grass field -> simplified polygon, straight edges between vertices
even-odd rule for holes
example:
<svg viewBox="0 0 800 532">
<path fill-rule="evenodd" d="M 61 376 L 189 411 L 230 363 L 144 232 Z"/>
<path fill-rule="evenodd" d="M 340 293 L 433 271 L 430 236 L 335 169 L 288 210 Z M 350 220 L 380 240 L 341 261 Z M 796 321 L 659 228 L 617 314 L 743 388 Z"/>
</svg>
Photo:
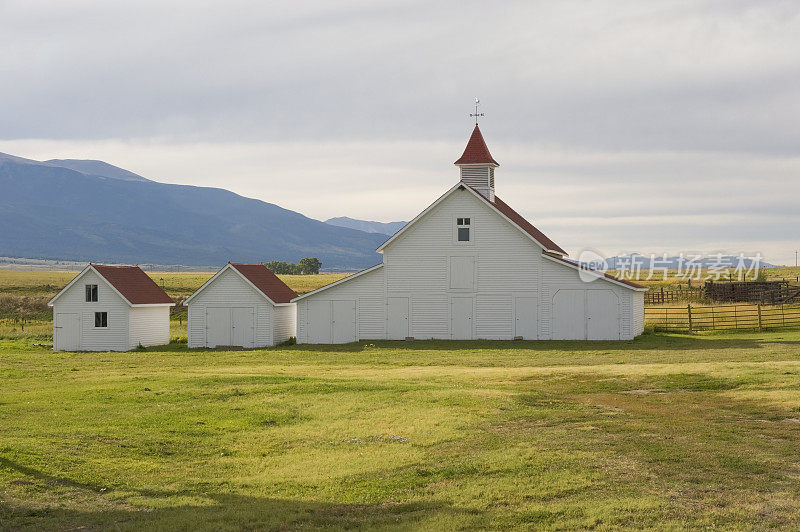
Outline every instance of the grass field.
<svg viewBox="0 0 800 532">
<path fill-rule="evenodd" d="M 337 347 L 303 346 L 247 351 L 190 351 L 181 345 L 130 353 L 54 353 L 23 337 L 0 342 L 0 529 L 157 529 L 208 530 L 378 527 L 440 529 L 467 528 L 646 528 L 797 529 L 800 525 L 800 331 L 776 333 L 691 336 L 648 334 L 632 342 L 363 342 Z"/>
</svg>

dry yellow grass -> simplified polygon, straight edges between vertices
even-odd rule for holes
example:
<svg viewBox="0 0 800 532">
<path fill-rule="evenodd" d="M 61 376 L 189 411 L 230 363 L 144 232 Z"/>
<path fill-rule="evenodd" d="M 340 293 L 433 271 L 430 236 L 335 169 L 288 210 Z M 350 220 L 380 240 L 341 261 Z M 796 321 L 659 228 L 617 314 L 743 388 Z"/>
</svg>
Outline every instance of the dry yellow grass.
<svg viewBox="0 0 800 532">
<path fill-rule="evenodd" d="M 0 270 L 0 295 L 18 295 L 52 297 L 72 280 L 78 274 L 74 272 L 34 271 L 11 270 Z M 214 272 L 146 272 L 174 298 L 187 297 L 211 277 Z M 298 293 L 306 293 L 346 277 L 350 273 L 322 273 L 317 275 L 278 275 L 284 282 Z"/>
</svg>

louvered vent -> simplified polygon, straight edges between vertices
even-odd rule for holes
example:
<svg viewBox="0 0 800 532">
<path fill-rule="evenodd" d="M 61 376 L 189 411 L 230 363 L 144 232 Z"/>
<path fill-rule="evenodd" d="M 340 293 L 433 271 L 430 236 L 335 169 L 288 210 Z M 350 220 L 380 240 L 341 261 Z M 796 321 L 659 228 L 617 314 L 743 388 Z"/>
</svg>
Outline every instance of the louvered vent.
<svg viewBox="0 0 800 532">
<path fill-rule="evenodd" d="M 473 188 L 492 201 L 494 198 L 494 168 L 487 166 L 480 166 L 472 167 L 460 166 L 461 177 L 461 181 Z"/>
</svg>

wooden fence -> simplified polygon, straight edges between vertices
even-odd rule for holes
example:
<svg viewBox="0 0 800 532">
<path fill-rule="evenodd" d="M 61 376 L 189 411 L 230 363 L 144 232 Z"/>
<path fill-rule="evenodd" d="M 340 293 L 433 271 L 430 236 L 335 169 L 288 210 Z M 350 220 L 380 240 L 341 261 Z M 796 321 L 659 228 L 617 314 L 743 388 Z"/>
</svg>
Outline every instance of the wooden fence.
<svg viewBox="0 0 800 532">
<path fill-rule="evenodd" d="M 706 297 L 710 300 L 720 302 L 759 302 L 763 305 L 772 305 L 790 303 L 800 300 L 800 287 L 791 285 L 786 281 L 768 281 L 758 282 L 754 281 L 740 282 L 714 282 L 708 281 L 704 287 Z"/>
<path fill-rule="evenodd" d="M 800 286 L 791 284 L 786 281 L 779 281 L 757 282 L 749 281 L 747 282 L 706 282 L 704 287 L 666 287 L 651 288 L 644 296 L 646 305 L 659 305 L 682 302 L 743 302 L 760 303 L 764 305 L 794 304 L 800 302 Z"/>
<path fill-rule="evenodd" d="M 781 305 L 769 306 L 758 304 L 724 305 L 708 306 L 687 304 L 681 307 L 645 307 L 645 322 L 656 330 L 669 331 L 683 331 L 688 332 L 714 330 L 736 329 L 759 330 L 781 328 L 800 327 L 800 305 Z"/>
<path fill-rule="evenodd" d="M 673 289 L 665 290 L 662 286 L 660 289 L 652 289 L 644 294 L 646 305 L 653 305 L 685 301 L 695 301 L 702 300 L 705 296 L 703 287 L 691 288 L 680 287 Z"/>
</svg>

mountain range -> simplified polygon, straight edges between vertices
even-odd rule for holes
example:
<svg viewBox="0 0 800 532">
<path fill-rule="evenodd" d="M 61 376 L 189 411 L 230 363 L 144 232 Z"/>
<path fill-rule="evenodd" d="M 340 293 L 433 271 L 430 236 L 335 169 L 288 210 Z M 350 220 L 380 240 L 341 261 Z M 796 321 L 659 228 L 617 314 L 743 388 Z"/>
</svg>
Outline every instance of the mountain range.
<svg viewBox="0 0 800 532">
<path fill-rule="evenodd" d="M 381 222 L 361 220 L 345 217 L 336 217 L 325 220 L 327 224 L 354 229 L 370 233 L 377 233 L 391 236 L 405 226 L 407 222 L 402 221 L 398 222 Z"/>
<path fill-rule="evenodd" d="M 605 259 L 605 265 L 607 269 L 614 270 L 624 269 L 629 270 L 637 267 L 646 270 L 654 268 L 659 269 L 663 268 L 676 269 L 680 267 L 685 270 L 693 265 L 703 268 L 728 267 L 736 268 L 740 262 L 740 257 L 732 255 L 707 255 L 699 256 L 687 255 L 683 257 L 677 256 L 666 257 L 660 256 L 647 256 L 636 253 L 628 255 L 613 256 Z M 752 257 L 741 257 L 741 267 L 748 268 L 755 266 L 756 259 Z M 758 267 L 772 267 L 776 265 L 758 259 Z"/>
<path fill-rule="evenodd" d="M 244 197 L 223 189 L 160 183 L 101 161 L 72 159 L 37 161 L 0 153 L 0 252 L 1 256 L 123 263 L 178 264 L 190 266 L 219 266 L 230 260 L 246 262 L 277 260 L 296 262 L 303 257 L 318 257 L 324 269 L 358 270 L 381 262 L 375 250 L 385 239 L 385 235 L 325 223 L 267 202 Z"/>
</svg>

